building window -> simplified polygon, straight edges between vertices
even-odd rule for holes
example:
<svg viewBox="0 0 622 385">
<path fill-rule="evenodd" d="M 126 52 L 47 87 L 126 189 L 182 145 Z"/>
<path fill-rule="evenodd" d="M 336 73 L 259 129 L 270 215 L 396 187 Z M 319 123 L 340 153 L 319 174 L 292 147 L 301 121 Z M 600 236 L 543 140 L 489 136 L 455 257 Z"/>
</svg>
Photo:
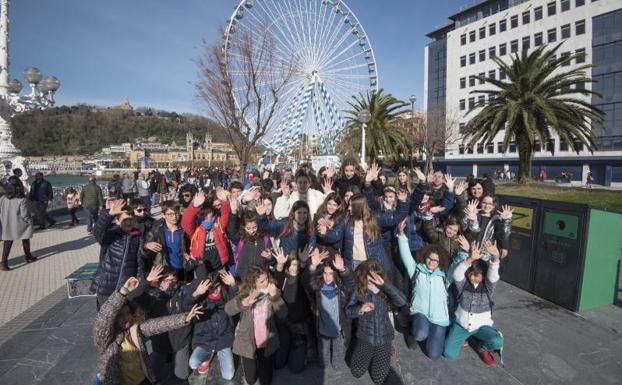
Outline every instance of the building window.
<svg viewBox="0 0 622 385">
<path fill-rule="evenodd" d="M 561 39 L 566 39 L 570 38 L 571 33 L 570 30 L 570 24 L 566 24 L 561 26 Z"/>
<path fill-rule="evenodd" d="M 459 133 L 464 133 L 466 126 L 466 124 L 464 123 L 459 123 Z"/>
<path fill-rule="evenodd" d="M 489 57 L 491 58 L 495 56 L 496 54 L 496 46 L 495 48 L 494 46 L 489 48 Z"/>
<path fill-rule="evenodd" d="M 561 12 L 564 12 L 569 10 L 570 8 L 570 0 L 561 0 L 560 6 Z"/>
<path fill-rule="evenodd" d="M 463 99 L 462 98 L 459 102 L 460 110 L 463 111 L 466 109 L 465 100 Z"/>
<path fill-rule="evenodd" d="M 482 62 L 486 60 L 486 51 L 484 50 L 480 50 L 478 55 L 479 57 L 479 62 Z"/>
<path fill-rule="evenodd" d="M 540 33 L 536 33 L 534 36 L 534 46 L 537 47 L 543 44 L 543 35 L 540 31 Z"/>
<path fill-rule="evenodd" d="M 462 89 L 466 87 L 466 78 L 462 77 L 464 78 L 460 78 L 460 88 Z"/>
<path fill-rule="evenodd" d="M 564 141 L 560 140 L 560 151 L 568 151 L 568 144 Z"/>
<path fill-rule="evenodd" d="M 516 143 L 514 142 L 510 142 L 509 145 L 509 152 L 511 153 L 515 153 L 516 151 Z"/>
<path fill-rule="evenodd" d="M 466 65 L 466 56 L 462 56 L 460 59 L 460 65 L 461 67 L 465 67 Z"/>
<path fill-rule="evenodd" d="M 503 143 L 501 142 L 497 142 L 497 152 L 500 153 L 504 153 L 503 148 Z"/>
<path fill-rule="evenodd" d="M 484 39 L 486 36 L 486 29 L 485 27 L 481 27 L 479 30 L 479 39 Z"/>
<path fill-rule="evenodd" d="M 556 59 L 556 55 L 551 55 L 550 59 L 549 60 L 550 63 L 554 62 Z"/>
<path fill-rule="evenodd" d="M 492 79 L 495 79 L 496 77 L 496 70 L 490 70 L 488 73 L 488 77 Z"/>
<path fill-rule="evenodd" d="M 575 23 L 575 35 L 581 35 L 585 33 L 585 20 L 580 20 Z"/>
<path fill-rule="evenodd" d="M 530 11 L 524 11 L 522 15 L 522 21 L 523 25 L 531 23 L 530 22 Z"/>
<path fill-rule="evenodd" d="M 506 55 L 507 53 L 507 47 L 506 43 L 503 43 L 499 45 L 499 55 L 502 56 Z"/>
<path fill-rule="evenodd" d="M 478 98 L 478 104 L 479 106 L 483 106 L 485 103 L 485 97 L 484 95 L 480 95 Z"/>
<path fill-rule="evenodd" d="M 542 19 L 543 15 L 542 8 L 541 6 L 534 8 L 534 20 L 538 20 Z"/>
<path fill-rule="evenodd" d="M 510 18 L 510 24 L 512 29 L 518 27 L 518 17 L 519 16 L 515 15 Z"/>
<path fill-rule="evenodd" d="M 476 39 L 476 33 L 475 31 L 471 31 L 469 34 L 469 40 L 470 42 L 474 42 Z"/>
<path fill-rule="evenodd" d="M 570 60 L 567 60 L 570 55 L 570 52 L 564 52 L 560 54 L 560 57 L 564 59 L 566 59 L 560 64 L 563 66 L 569 66 L 570 64 Z"/>
<path fill-rule="evenodd" d="M 469 109 L 473 109 L 475 105 L 475 99 L 476 98 L 472 97 L 468 99 L 468 107 Z"/>
<path fill-rule="evenodd" d="M 462 155 L 466 152 L 465 151 L 464 145 L 459 145 L 459 146 L 458 150 L 460 155 Z"/>
<path fill-rule="evenodd" d="M 496 34 L 496 23 L 495 25 L 494 23 L 489 25 L 489 35 L 491 36 Z"/>
<path fill-rule="evenodd" d="M 489 155 L 490 154 L 494 153 L 494 145 L 493 143 L 490 143 L 486 144 L 486 151 Z"/>
<path fill-rule="evenodd" d="M 469 56 L 469 64 L 475 64 L 476 60 L 475 59 L 475 53 L 471 53 Z"/>
<path fill-rule="evenodd" d="M 485 73 L 483 72 L 478 74 L 479 78 L 478 77 L 479 83 L 480 85 L 484 84 Z"/>
<path fill-rule="evenodd" d="M 576 147 L 578 151 L 583 151 L 584 149 L 584 145 L 583 143 L 579 141 L 575 141 L 575 147 Z"/>
<path fill-rule="evenodd" d="M 528 50 L 530 47 L 530 36 L 524 36 L 522 40 L 522 50 Z"/>
<path fill-rule="evenodd" d="M 555 141 L 552 139 L 547 141 L 546 150 L 547 151 L 552 153 L 553 151 L 554 153 Z"/>
<path fill-rule="evenodd" d="M 464 44 L 465 46 L 467 42 L 466 35 L 466 34 L 462 34 L 460 38 L 461 43 L 462 47 Z"/>
<path fill-rule="evenodd" d="M 586 60 L 585 49 L 577 49 L 576 52 L 577 56 L 576 58 L 576 62 L 577 64 L 584 63 Z"/>
<path fill-rule="evenodd" d="M 556 40 L 556 29 L 550 29 L 547 31 L 548 39 L 548 43 L 555 42 Z"/>
<path fill-rule="evenodd" d="M 476 80 L 475 75 L 474 77 L 473 75 L 469 77 L 469 86 L 471 87 L 475 86 L 475 82 Z"/>
<path fill-rule="evenodd" d="M 556 14 L 556 2 L 554 1 L 547 4 L 547 12 L 548 16 L 552 16 Z"/>
<path fill-rule="evenodd" d="M 499 31 L 502 32 L 506 31 L 507 27 L 506 20 L 504 19 L 499 21 Z"/>
<path fill-rule="evenodd" d="M 585 4 L 585 0 L 575 0 L 575 7 L 579 7 L 584 5 Z"/>
<path fill-rule="evenodd" d="M 512 40 L 510 44 L 510 51 L 511 53 L 515 53 L 518 52 L 519 47 L 518 40 Z"/>
<path fill-rule="evenodd" d="M 473 148 L 472 146 L 468 146 L 467 149 L 467 154 L 473 154 Z"/>
<path fill-rule="evenodd" d="M 533 151 L 535 152 L 539 152 L 541 151 L 541 147 L 540 142 L 536 140 L 535 142 L 534 140 Z"/>
<path fill-rule="evenodd" d="M 506 74 L 501 68 L 499 71 L 499 78 L 500 80 L 504 80 L 506 78 Z"/>
<path fill-rule="evenodd" d="M 484 147 L 482 143 L 478 143 L 477 146 L 477 153 L 479 154 L 483 154 L 484 152 Z"/>
</svg>

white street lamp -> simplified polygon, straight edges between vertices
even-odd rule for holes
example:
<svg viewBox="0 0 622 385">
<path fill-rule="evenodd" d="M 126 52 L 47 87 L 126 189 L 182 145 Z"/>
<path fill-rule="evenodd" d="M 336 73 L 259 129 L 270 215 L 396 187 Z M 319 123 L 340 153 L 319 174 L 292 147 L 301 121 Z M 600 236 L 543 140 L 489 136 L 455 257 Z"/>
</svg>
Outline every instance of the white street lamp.
<svg viewBox="0 0 622 385">
<path fill-rule="evenodd" d="M 367 123 L 371 120 L 371 115 L 369 111 L 365 109 L 359 111 L 357 118 L 362 125 L 361 129 L 362 131 L 361 148 L 360 161 L 361 165 L 364 169 L 368 168 L 366 166 L 365 157 L 366 127 Z"/>
</svg>

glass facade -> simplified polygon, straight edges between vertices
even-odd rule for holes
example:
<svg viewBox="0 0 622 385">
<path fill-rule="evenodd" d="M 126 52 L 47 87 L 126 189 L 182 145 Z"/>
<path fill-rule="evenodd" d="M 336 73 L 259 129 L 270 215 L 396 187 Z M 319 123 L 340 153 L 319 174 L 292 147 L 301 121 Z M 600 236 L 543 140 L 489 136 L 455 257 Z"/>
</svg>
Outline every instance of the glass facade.
<svg viewBox="0 0 622 385">
<path fill-rule="evenodd" d="M 498 0 L 496 1 L 486 1 L 481 4 L 472 7 L 452 17 L 456 23 L 456 28 L 461 27 L 509 8 L 521 4 L 530 0 Z"/>
<path fill-rule="evenodd" d="M 428 44 L 428 106 L 432 107 L 436 106 L 443 109 L 446 103 L 446 68 L 447 46 L 447 39 L 445 38 L 438 39 Z"/>
<path fill-rule="evenodd" d="M 612 12 L 594 17 L 592 21 L 593 34 L 592 47 L 593 56 L 592 61 L 593 65 L 592 76 L 595 82 L 592 86 L 594 91 L 598 92 L 602 97 L 592 96 L 592 104 L 604 111 L 605 115 L 603 124 L 594 127 L 595 132 L 598 137 L 600 150 L 622 150 L 622 8 Z"/>
</svg>

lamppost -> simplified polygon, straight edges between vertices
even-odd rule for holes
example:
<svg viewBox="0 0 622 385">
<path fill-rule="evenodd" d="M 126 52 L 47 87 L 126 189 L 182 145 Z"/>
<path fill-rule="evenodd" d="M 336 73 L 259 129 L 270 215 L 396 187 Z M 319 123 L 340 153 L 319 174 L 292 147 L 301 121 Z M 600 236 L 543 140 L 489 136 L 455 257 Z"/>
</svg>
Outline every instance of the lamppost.
<svg viewBox="0 0 622 385">
<path fill-rule="evenodd" d="M 24 72 L 25 78 L 32 90 L 29 95 L 19 95 L 22 89 L 22 83 L 16 79 L 9 80 L 9 20 L 8 16 L 9 6 L 9 0 L 0 0 L 0 159 L 7 169 L 18 168 L 22 169 L 23 178 L 27 178 L 27 173 L 24 164 L 24 159 L 21 155 L 21 151 L 12 144 L 12 135 L 10 120 L 15 114 L 28 111 L 47 108 L 54 105 L 54 95 L 60 86 L 60 82 L 55 76 L 48 76 L 44 78 L 40 70 L 34 67 L 27 68 Z"/>
<path fill-rule="evenodd" d="M 371 113 L 367 110 L 363 109 L 359 111 L 359 112 L 357 117 L 362 126 L 361 129 L 362 130 L 361 149 L 360 162 L 363 169 L 367 169 L 366 165 L 365 158 L 366 131 L 365 133 L 367 123 L 371 120 Z"/>
<path fill-rule="evenodd" d="M 411 115 L 412 125 L 413 131 L 411 136 L 410 137 L 411 144 L 410 153 L 410 167 L 412 170 L 413 166 L 414 149 L 415 127 L 415 117 L 414 110 L 415 112 L 414 106 L 417 100 L 417 99 L 416 95 L 411 95 L 409 99 L 411 103 Z"/>
</svg>

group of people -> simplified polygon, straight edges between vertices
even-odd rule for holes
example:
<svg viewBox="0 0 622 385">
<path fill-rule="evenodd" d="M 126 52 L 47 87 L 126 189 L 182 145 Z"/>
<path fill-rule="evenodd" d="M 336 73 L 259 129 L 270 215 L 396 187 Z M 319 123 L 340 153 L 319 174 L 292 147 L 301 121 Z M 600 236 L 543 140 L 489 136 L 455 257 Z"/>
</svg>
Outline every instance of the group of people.
<svg viewBox="0 0 622 385">
<path fill-rule="evenodd" d="M 161 201 L 159 219 L 150 216 L 149 203 L 139 197 L 111 197 L 98 214 L 92 232 L 101 247 L 99 267 L 92 282 L 98 309 L 94 327 L 94 342 L 99 354 L 97 382 L 104 384 L 136 384 L 159 383 L 171 375 L 184 380 L 192 371 L 204 376 L 217 358 L 221 378 L 231 380 L 239 369 L 248 384 L 271 384 L 275 369 L 285 368 L 298 374 L 314 361 L 327 373 L 348 370 L 357 378 L 368 373 L 375 384 L 385 383 L 390 370 L 396 332 L 403 336 L 410 350 L 419 347 L 429 359 L 457 359 L 463 346 L 470 343 L 486 365 L 495 365 L 495 351 L 502 357 L 503 337 L 492 318 L 500 260 L 508 255 L 513 209 L 498 205 L 493 187 L 479 180 L 460 181 L 438 170 L 426 175 L 419 170 L 399 170 L 394 182 L 389 181 L 375 163 L 364 173 L 354 161 L 345 161 L 338 174 L 332 165 L 316 171 L 304 165 L 293 173 L 267 171 L 241 182 L 232 177 L 227 189 L 218 182 L 209 186 L 181 177 L 177 198 Z"/>
</svg>

